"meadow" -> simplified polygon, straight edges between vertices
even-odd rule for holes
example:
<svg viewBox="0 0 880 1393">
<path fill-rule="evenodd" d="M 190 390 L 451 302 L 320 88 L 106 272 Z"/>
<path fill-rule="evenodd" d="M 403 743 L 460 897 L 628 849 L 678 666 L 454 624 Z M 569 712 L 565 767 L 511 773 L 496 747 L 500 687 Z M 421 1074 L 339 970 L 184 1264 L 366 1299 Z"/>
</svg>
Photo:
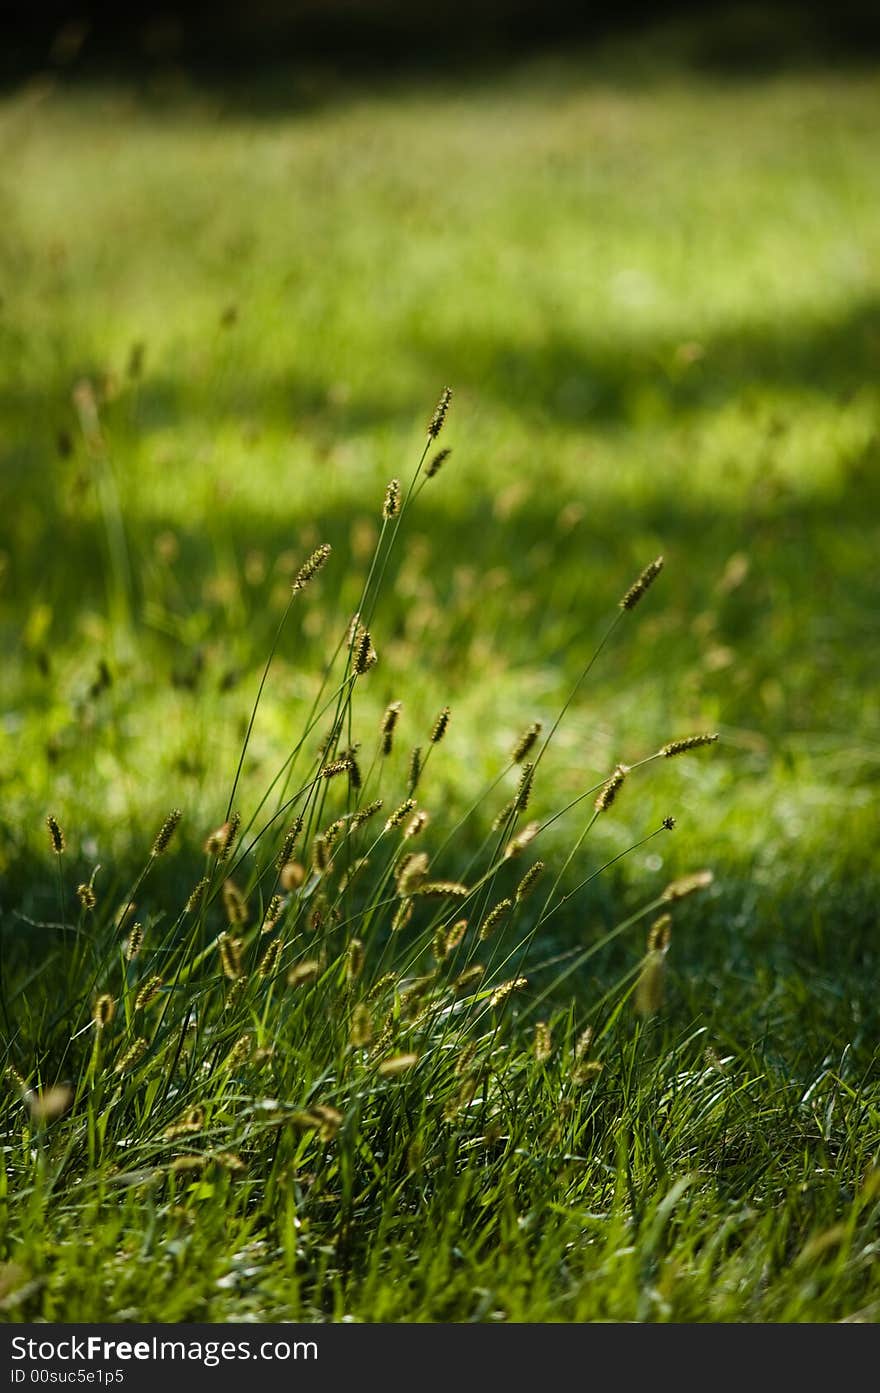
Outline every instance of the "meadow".
<svg viewBox="0 0 880 1393">
<path fill-rule="evenodd" d="M 35 78 L 0 100 L 0 779 L 0 1127 L 0 1311 L 7 1320 L 875 1320 L 880 1312 L 880 1090 L 877 1079 L 877 577 L 880 530 L 880 90 L 871 65 L 718 74 L 659 42 L 525 57 L 489 69 L 378 78 L 303 67 L 217 85 L 174 71 L 118 82 Z M 712 746 L 653 759 L 671 740 L 717 732 Z M 619 602 L 656 556 L 665 563 L 628 608 Z M 441 427 L 431 415 L 446 384 L 454 391 Z"/>
</svg>

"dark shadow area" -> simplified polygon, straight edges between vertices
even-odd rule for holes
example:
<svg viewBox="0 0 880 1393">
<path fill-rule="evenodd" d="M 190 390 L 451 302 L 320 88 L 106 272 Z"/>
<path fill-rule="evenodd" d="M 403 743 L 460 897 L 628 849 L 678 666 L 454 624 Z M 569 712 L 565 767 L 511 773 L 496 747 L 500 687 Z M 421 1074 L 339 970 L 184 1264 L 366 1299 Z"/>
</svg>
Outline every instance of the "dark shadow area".
<svg viewBox="0 0 880 1393">
<path fill-rule="evenodd" d="M 693 0 L 624 0 L 612 6 L 577 3 L 573 0 L 445 0 L 442 10 L 395 0 L 264 0 L 246 7 L 224 0 L 218 4 L 157 4 L 152 0 L 111 7 L 88 0 L 44 0 L 36 5 L 15 4 L 4 12 L 0 83 L 11 87 L 36 75 L 53 75 L 66 82 L 107 80 L 137 85 L 167 99 L 185 83 L 221 96 L 224 104 L 257 114 L 348 99 L 353 85 L 403 83 L 475 72 L 484 81 L 493 70 L 566 44 L 582 46 L 586 54 L 601 49 L 612 81 L 642 80 L 670 65 L 713 78 L 756 76 L 794 66 L 862 65 L 880 52 L 880 10 L 863 0 L 843 0 L 832 7 L 817 1 L 775 0 L 773 4 L 737 3 L 708 7 Z M 614 46 L 619 38 L 628 42 L 623 61 Z"/>
</svg>

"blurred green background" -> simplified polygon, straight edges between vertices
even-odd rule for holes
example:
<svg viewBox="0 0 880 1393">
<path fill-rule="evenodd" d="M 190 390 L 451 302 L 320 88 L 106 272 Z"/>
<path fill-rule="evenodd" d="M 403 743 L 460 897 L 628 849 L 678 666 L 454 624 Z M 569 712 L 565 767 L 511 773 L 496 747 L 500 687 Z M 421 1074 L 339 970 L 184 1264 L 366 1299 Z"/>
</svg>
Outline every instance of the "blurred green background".
<svg viewBox="0 0 880 1393">
<path fill-rule="evenodd" d="M 55 811 L 84 872 L 100 861 L 99 889 L 136 863 L 168 805 L 180 804 L 192 849 L 223 812 L 243 727 L 291 575 L 314 544 L 329 539 L 335 555 L 288 629 L 255 734 L 241 801 L 246 814 L 296 737 L 318 670 L 354 609 L 389 476 L 409 477 L 440 388 L 456 390 L 443 441 L 454 453 L 423 495 L 373 629 L 381 662 L 368 679 L 359 737 L 371 751 L 378 711 L 392 697 L 404 700 L 400 765 L 447 701 L 454 718 L 425 799 L 437 819 L 463 806 L 500 767 L 521 728 L 553 716 L 636 572 L 660 551 L 668 567 L 583 687 L 535 787 L 537 813 L 547 814 L 609 770 L 691 730 L 719 729 L 716 750 L 646 770 L 602 822 L 599 852 L 613 854 L 673 811 L 679 831 L 626 861 L 604 894 L 646 897 L 674 871 L 712 865 L 724 959 L 759 977 L 768 953 L 788 955 L 805 984 L 821 965 L 832 1017 L 849 962 L 848 1011 L 870 973 L 877 884 L 874 796 L 878 771 L 877 560 L 880 531 L 880 84 L 871 55 L 826 64 L 817 54 L 721 67 L 701 61 L 713 46 L 693 19 L 456 63 L 334 66 L 326 58 L 209 74 L 165 58 L 141 69 L 50 66 L 7 84 L 0 106 L 0 622 L 3 643 L 0 832 L 3 910 L 52 911 L 43 818 Z M 695 976 L 712 966 L 708 911 L 693 912 Z M 580 823 L 556 824 L 561 847 Z"/>
</svg>

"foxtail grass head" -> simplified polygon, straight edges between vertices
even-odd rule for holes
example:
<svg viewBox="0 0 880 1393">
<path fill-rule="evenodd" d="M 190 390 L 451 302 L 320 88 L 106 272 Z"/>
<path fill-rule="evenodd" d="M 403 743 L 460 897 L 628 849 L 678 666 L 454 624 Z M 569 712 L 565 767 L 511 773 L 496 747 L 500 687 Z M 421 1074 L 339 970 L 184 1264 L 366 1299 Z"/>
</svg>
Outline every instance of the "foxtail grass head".
<svg viewBox="0 0 880 1393">
<path fill-rule="evenodd" d="M 116 1002 L 112 995 L 105 993 L 98 996 L 93 1004 L 92 1017 L 94 1023 L 98 1030 L 102 1030 L 111 1024 L 115 1014 Z"/>
<path fill-rule="evenodd" d="M 427 432 L 430 439 L 436 439 L 439 435 L 445 422 L 452 396 L 452 389 L 446 386 L 441 394 L 436 407 L 428 425 Z"/>
<path fill-rule="evenodd" d="M 135 923 L 130 930 L 125 943 L 124 954 L 126 961 L 133 961 L 139 956 L 143 943 L 144 932 L 141 923 Z"/>
<path fill-rule="evenodd" d="M 388 520 L 392 519 L 399 513 L 401 504 L 401 488 L 400 481 L 396 478 L 392 478 L 387 487 L 383 505 L 383 519 Z"/>
<path fill-rule="evenodd" d="M 431 744 L 437 744 L 442 740 L 448 728 L 451 715 L 449 706 L 443 708 L 436 718 L 431 733 L 430 738 Z"/>
<path fill-rule="evenodd" d="M 66 845 L 64 833 L 58 821 L 53 815 L 49 815 L 46 819 L 46 824 L 48 829 L 51 849 L 55 854 L 59 856 L 64 852 Z"/>
<path fill-rule="evenodd" d="M 669 883 L 663 892 L 662 897 L 664 901 L 671 902 L 679 900 L 708 887 L 713 883 L 713 872 L 709 869 L 704 869 L 678 878 Z"/>
<path fill-rule="evenodd" d="M 331 545 L 324 543 L 316 549 L 298 571 L 293 583 L 292 592 L 294 596 L 303 590 L 325 565 L 331 553 Z"/>
<path fill-rule="evenodd" d="M 385 757 L 392 753 L 394 732 L 398 722 L 402 706 L 401 701 L 394 701 L 388 705 L 383 716 L 380 728 L 382 739 L 382 752 Z"/>
<path fill-rule="evenodd" d="M 664 565 L 664 559 L 661 555 L 647 565 L 633 584 L 627 591 L 620 601 L 620 607 L 627 611 L 632 610 L 640 601 L 659 575 Z"/>
<path fill-rule="evenodd" d="M 716 743 L 719 737 L 717 733 L 697 734 L 671 741 L 664 745 L 659 752 L 666 758 L 674 757 Z"/>
<path fill-rule="evenodd" d="M 545 868 L 544 862 L 539 860 L 535 862 L 523 876 L 518 885 L 515 894 L 515 902 L 520 905 L 530 896 Z"/>
<path fill-rule="evenodd" d="M 183 814 L 181 809 L 177 808 L 172 810 L 163 822 L 155 838 L 151 851 L 151 857 L 156 858 L 162 855 L 167 850 L 175 831 L 181 820 Z"/>
<path fill-rule="evenodd" d="M 97 898 L 93 886 L 90 882 L 88 883 L 82 883 L 78 885 L 76 893 L 77 898 L 83 910 L 87 912 L 93 911 L 97 904 Z"/>
<path fill-rule="evenodd" d="M 452 452 L 450 448 L 442 448 L 436 452 L 426 466 L 425 473 L 427 478 L 433 478 L 440 470 L 445 462 L 450 456 Z"/>
<path fill-rule="evenodd" d="M 503 898 L 487 914 L 481 926 L 479 936 L 481 940 L 486 940 L 491 937 L 509 913 L 513 907 L 513 901 L 509 898 Z"/>
<path fill-rule="evenodd" d="M 535 721 L 522 734 L 514 746 L 511 755 L 512 762 L 519 764 L 528 756 L 535 744 L 542 729 L 542 723 Z"/>
<path fill-rule="evenodd" d="M 606 812 L 615 801 L 629 771 L 628 765 L 619 764 L 603 786 L 595 800 L 594 807 L 597 813 Z"/>
<path fill-rule="evenodd" d="M 534 763 L 523 763 L 518 787 L 514 800 L 514 808 L 517 813 L 523 813 L 527 810 L 531 795 L 534 777 L 535 767 Z"/>
</svg>

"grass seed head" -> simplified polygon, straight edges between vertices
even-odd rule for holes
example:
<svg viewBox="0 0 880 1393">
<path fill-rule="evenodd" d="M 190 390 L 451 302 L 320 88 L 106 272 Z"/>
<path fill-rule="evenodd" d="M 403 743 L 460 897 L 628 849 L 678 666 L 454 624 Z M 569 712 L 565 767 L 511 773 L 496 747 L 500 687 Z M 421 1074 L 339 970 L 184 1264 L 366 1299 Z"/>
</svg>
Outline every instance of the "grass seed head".
<svg viewBox="0 0 880 1393">
<path fill-rule="evenodd" d="M 383 519 L 388 520 L 392 519 L 399 513 L 401 504 L 401 488 L 400 481 L 396 478 L 392 478 L 387 486 L 383 506 Z"/>
<path fill-rule="evenodd" d="M 647 948 L 649 952 L 655 951 L 666 952 L 670 946 L 672 919 L 670 914 L 666 913 L 657 918 L 650 927 L 647 939 Z"/>
<path fill-rule="evenodd" d="M 379 1063 L 378 1068 L 379 1075 L 384 1078 L 395 1077 L 412 1069 L 418 1062 L 419 1056 L 413 1052 L 407 1052 L 386 1058 Z"/>
<path fill-rule="evenodd" d="M 665 986 L 666 956 L 664 951 L 654 950 L 646 955 L 636 986 L 634 997 L 634 1007 L 638 1015 L 645 1017 L 655 1014 L 663 1004 Z"/>
<path fill-rule="evenodd" d="M 416 808 L 416 800 L 411 797 L 405 800 L 389 817 L 386 822 L 384 830 L 387 831 L 393 830 L 402 824 L 408 816 Z"/>
<path fill-rule="evenodd" d="M 286 864 L 292 860 L 293 854 L 304 824 L 302 816 L 298 816 L 286 831 L 276 862 L 276 868 L 280 871 Z"/>
<path fill-rule="evenodd" d="M 135 999 L 135 1011 L 143 1010 L 155 1001 L 163 985 L 163 979 L 157 975 L 152 975 L 144 982 Z"/>
<path fill-rule="evenodd" d="M 236 1009 L 243 996 L 248 985 L 248 976 L 242 971 L 231 983 L 226 993 L 223 1010 L 229 1014 Z"/>
<path fill-rule="evenodd" d="M 222 971 L 225 977 L 231 980 L 239 979 L 243 973 L 242 957 L 243 941 L 223 931 L 218 937 L 216 941 Z"/>
<path fill-rule="evenodd" d="M 56 1120 L 69 1110 L 74 1098 L 74 1091 L 68 1084 L 59 1084 L 40 1090 L 26 1090 L 25 1100 L 32 1119 L 39 1124 L 49 1123 Z"/>
<path fill-rule="evenodd" d="M 356 1049 L 364 1049 L 373 1041 L 373 1019 L 368 1004 L 359 1001 L 351 1015 L 351 1023 L 348 1030 L 348 1039 Z"/>
<path fill-rule="evenodd" d="M 475 963 L 465 969 L 451 984 L 453 989 L 457 995 L 462 995 L 476 988 L 484 976 L 485 968 L 482 964 Z"/>
<path fill-rule="evenodd" d="M 625 594 L 620 602 L 621 608 L 628 611 L 634 608 L 657 578 L 663 568 L 664 558 L 660 555 L 646 567 L 634 583 Z"/>
<path fill-rule="evenodd" d="M 162 855 L 167 849 L 178 825 L 182 817 L 182 810 L 178 808 L 171 811 L 163 822 L 155 838 L 151 851 L 151 857 L 156 858 Z"/>
<path fill-rule="evenodd" d="M 552 1055 L 553 1050 L 551 1029 L 546 1021 L 538 1021 L 535 1026 L 533 1042 L 533 1052 L 536 1061 L 541 1064 L 546 1063 Z"/>
<path fill-rule="evenodd" d="M 92 1018 L 98 1030 L 104 1030 L 112 1021 L 115 1014 L 115 999 L 109 994 L 105 993 L 97 997 L 93 1005 Z"/>
<path fill-rule="evenodd" d="M 514 992 L 522 990 L 528 985 L 528 980 L 524 977 L 518 977 L 501 983 L 493 992 L 488 1003 L 491 1007 L 496 1008 L 504 1004 Z"/>
<path fill-rule="evenodd" d="M 426 877 L 429 864 L 429 858 L 426 852 L 408 854 L 401 862 L 397 872 L 397 888 L 400 895 L 406 898 L 415 893 Z"/>
<path fill-rule="evenodd" d="M 489 912 L 481 926 L 479 936 L 481 941 L 487 940 L 495 931 L 513 907 L 513 901 L 509 898 L 503 898 Z"/>
<path fill-rule="evenodd" d="M 418 785 L 421 776 L 422 768 L 422 751 L 420 746 L 417 746 L 412 749 L 409 760 L 408 781 L 408 787 L 410 795 L 414 794 Z"/>
<path fill-rule="evenodd" d="M 296 987 L 312 983 L 320 974 L 323 967 L 319 959 L 305 959 L 294 965 L 287 974 L 287 982 L 289 986 Z"/>
<path fill-rule="evenodd" d="M 78 885 L 76 893 L 78 900 L 84 911 L 89 912 L 95 909 L 97 902 L 97 898 L 93 886 L 89 883 L 82 883 Z"/>
<path fill-rule="evenodd" d="M 335 846 L 341 835 L 346 828 L 348 821 L 347 816 L 342 816 L 329 825 L 324 829 L 323 836 L 326 846 L 329 852 Z"/>
<path fill-rule="evenodd" d="M 268 934 L 276 927 L 282 916 L 284 911 L 285 905 L 284 899 L 280 894 L 274 895 L 267 908 L 261 926 L 260 934 Z"/>
<path fill-rule="evenodd" d="M 367 1004 L 373 1006 L 391 991 L 397 981 L 397 973 L 393 971 L 388 971 L 375 981 L 369 989 L 365 998 Z"/>
<path fill-rule="evenodd" d="M 220 1167 L 232 1175 L 242 1174 L 247 1168 L 246 1164 L 237 1154 L 226 1151 L 220 1151 L 212 1154 L 209 1159 L 213 1164 Z"/>
<path fill-rule="evenodd" d="M 413 900 L 408 898 L 403 900 L 396 911 L 391 924 L 391 932 L 397 932 L 404 928 L 408 924 L 412 917 L 413 911 Z"/>
<path fill-rule="evenodd" d="M 328 1141 L 333 1139 L 342 1125 L 344 1118 L 343 1114 L 340 1110 L 329 1104 L 316 1104 L 311 1110 L 312 1114 L 318 1119 L 319 1125 L 318 1129 L 321 1140 Z"/>
<path fill-rule="evenodd" d="M 504 852 L 505 859 L 510 859 L 520 854 L 535 838 L 541 830 L 540 823 L 536 821 L 532 821 L 523 828 L 507 845 Z"/>
<path fill-rule="evenodd" d="M 451 401 L 452 391 L 449 387 L 444 387 L 433 414 L 429 422 L 427 431 L 429 438 L 436 439 L 442 430 Z"/>
<path fill-rule="evenodd" d="M 324 766 L 321 771 L 321 778 L 328 780 L 348 772 L 350 768 L 350 760 L 347 755 L 335 760 Z"/>
<path fill-rule="evenodd" d="M 284 937 L 278 936 L 270 941 L 260 960 L 257 971 L 258 977 L 263 980 L 275 974 L 284 945 Z"/>
<path fill-rule="evenodd" d="M 511 758 L 513 762 L 519 764 L 523 761 L 533 748 L 542 729 L 542 722 L 534 722 L 522 734 L 511 752 Z"/>
<path fill-rule="evenodd" d="M 359 675 L 363 675 L 378 662 L 378 655 L 373 645 L 369 630 L 362 628 L 357 639 L 354 651 L 354 670 Z"/>
<path fill-rule="evenodd" d="M 442 448 L 433 455 L 426 467 L 425 472 L 427 478 L 433 478 L 439 471 L 452 452 L 451 448 Z"/>
<path fill-rule="evenodd" d="M 515 903 L 520 904 L 529 897 L 545 868 L 545 863 L 541 861 L 536 861 L 523 876 L 518 885 L 515 894 Z"/>
<path fill-rule="evenodd" d="M 18 1070 L 13 1065 L 9 1064 L 4 1067 L 3 1074 L 4 1081 L 23 1096 L 29 1090 L 27 1082 Z"/>
<path fill-rule="evenodd" d="M 222 891 L 224 907 L 229 924 L 233 926 L 242 926 L 246 924 L 248 919 L 248 909 L 246 899 L 236 884 L 230 877 L 224 881 Z"/>
<path fill-rule="evenodd" d="M 511 800 L 503 806 L 492 822 L 491 827 L 492 832 L 497 831 L 506 826 L 514 815 L 516 810 L 516 805 L 515 800 Z"/>
<path fill-rule="evenodd" d="M 227 1056 L 223 1066 L 228 1071 L 232 1071 L 238 1068 L 248 1060 L 252 1052 L 253 1040 L 251 1032 L 245 1032 L 234 1043 Z"/>
<path fill-rule="evenodd" d="M 469 893 L 468 887 L 462 882 L 441 880 L 426 882 L 419 887 L 417 892 L 419 896 L 430 898 L 438 898 L 465 899 Z"/>
<path fill-rule="evenodd" d="M 569 1077 L 574 1085 L 583 1085 L 596 1079 L 602 1073 L 603 1067 L 602 1062 L 586 1059 L 579 1062 L 575 1062 L 569 1072 Z"/>
<path fill-rule="evenodd" d="M 319 834 L 312 840 L 311 853 L 312 868 L 316 875 L 321 875 L 326 871 L 329 864 L 329 852 L 325 835 Z"/>
<path fill-rule="evenodd" d="M 575 1060 L 579 1062 L 585 1059 L 588 1055 L 591 1048 L 594 1036 L 593 1027 L 587 1026 L 578 1037 L 575 1044 L 574 1053 Z"/>
<path fill-rule="evenodd" d="M 123 1074 L 133 1072 L 149 1048 L 149 1042 L 144 1037 L 139 1037 L 120 1055 L 114 1067 L 114 1073 Z"/>
<path fill-rule="evenodd" d="M 356 793 L 360 791 L 363 782 L 361 769 L 356 756 L 356 747 L 354 747 L 347 752 L 346 757 L 348 761 L 348 774 L 349 786 L 352 791 Z"/>
<path fill-rule="evenodd" d="M 594 807 L 597 813 L 607 811 L 613 804 L 621 787 L 629 771 L 628 765 L 619 764 L 603 786 L 595 800 Z"/>
<path fill-rule="evenodd" d="M 239 832 L 242 817 L 236 811 L 229 820 L 209 834 L 204 845 L 204 850 L 207 855 L 216 857 L 218 864 L 222 864 L 229 857 Z"/>
<path fill-rule="evenodd" d="M 362 973 L 365 961 L 365 949 L 362 940 L 353 937 L 348 944 L 346 959 L 346 976 L 349 981 L 356 981 Z"/>
<path fill-rule="evenodd" d="M 436 718 L 430 737 L 431 743 L 436 744 L 442 740 L 447 730 L 451 715 L 449 706 L 443 708 Z"/>
<path fill-rule="evenodd" d="M 717 733 L 705 733 L 693 735 L 668 742 L 661 748 L 660 753 L 667 758 L 673 757 L 693 750 L 714 744 L 719 738 Z"/>
<path fill-rule="evenodd" d="M 311 1130 L 316 1132 L 322 1141 L 332 1141 L 343 1121 L 343 1114 L 337 1109 L 327 1104 L 318 1104 L 293 1114 L 290 1121 L 301 1130 Z"/>
<path fill-rule="evenodd" d="M 713 872 L 707 868 L 673 880 L 663 891 L 662 900 L 670 902 L 677 901 L 711 885 L 714 879 Z"/>
<path fill-rule="evenodd" d="M 476 1039 L 472 1038 L 462 1045 L 455 1058 L 454 1072 L 457 1077 L 462 1077 L 472 1072 L 471 1067 L 478 1053 L 479 1043 Z"/>
<path fill-rule="evenodd" d="M 328 922 L 332 922 L 335 913 L 329 909 L 326 897 L 321 895 L 315 898 L 308 920 L 309 930 L 314 936 L 327 926 Z"/>
<path fill-rule="evenodd" d="M 196 913 L 200 908 L 204 900 L 205 895 L 209 887 L 210 882 L 208 877 L 204 877 L 198 883 L 191 892 L 185 904 L 185 912 L 191 914 Z"/>
<path fill-rule="evenodd" d="M 143 926 L 139 923 L 135 923 L 132 927 L 128 935 L 125 943 L 124 954 L 126 961 L 132 961 L 137 958 L 142 948 L 144 935 Z"/>
<path fill-rule="evenodd" d="M 331 546 L 325 543 L 318 547 L 301 567 L 293 582 L 292 591 L 294 595 L 303 590 L 324 566 L 331 553 Z"/>
<path fill-rule="evenodd" d="M 535 766 L 530 762 L 523 764 L 518 787 L 514 800 L 514 808 L 517 813 L 524 813 L 527 809 L 530 798 L 534 776 Z"/>
<path fill-rule="evenodd" d="M 376 814 L 383 807 L 383 801 L 381 798 L 373 801 L 355 813 L 351 819 L 350 827 L 353 833 L 355 831 Z"/>
<path fill-rule="evenodd" d="M 208 1163 L 208 1157 L 196 1154 L 190 1154 L 177 1157 L 171 1162 L 168 1169 L 171 1174 L 190 1174 L 200 1173 Z"/>
<path fill-rule="evenodd" d="M 46 821 L 47 826 L 49 833 L 50 845 L 51 849 L 55 854 L 60 856 L 65 851 L 66 843 L 64 833 L 58 821 L 53 815 L 48 815 Z"/>
<path fill-rule="evenodd" d="M 445 951 L 444 956 L 448 957 L 456 950 L 462 941 L 467 930 L 469 921 L 465 918 L 461 918 L 454 923 L 446 932 L 445 937 Z"/>
<path fill-rule="evenodd" d="M 418 810 L 406 824 L 404 828 L 403 835 L 404 840 L 411 839 L 419 835 L 425 828 L 430 820 L 430 816 L 428 812 L 424 810 Z"/>
<path fill-rule="evenodd" d="M 393 737 L 403 704 L 399 701 L 394 701 L 387 706 L 380 725 L 380 731 L 382 738 L 382 752 L 384 757 L 390 755 L 393 747 Z"/>
</svg>

